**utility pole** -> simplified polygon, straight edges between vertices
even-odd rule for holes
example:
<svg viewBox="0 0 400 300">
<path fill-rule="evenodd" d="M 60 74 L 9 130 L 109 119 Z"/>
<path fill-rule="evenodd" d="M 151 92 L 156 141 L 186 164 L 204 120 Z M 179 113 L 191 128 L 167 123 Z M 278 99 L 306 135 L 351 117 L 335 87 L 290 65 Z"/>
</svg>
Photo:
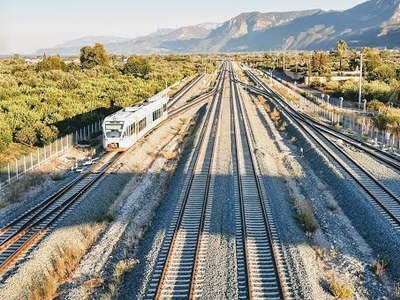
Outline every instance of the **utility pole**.
<svg viewBox="0 0 400 300">
<path fill-rule="evenodd" d="M 309 58 L 308 63 L 308 86 L 310 86 L 311 82 L 311 58 L 309 55 L 308 60 Z"/>
<path fill-rule="evenodd" d="M 361 107 L 362 90 L 362 67 L 363 63 L 362 56 L 362 51 L 361 49 L 360 60 L 360 68 L 359 85 L 359 91 L 358 106 L 360 110 Z"/>
</svg>

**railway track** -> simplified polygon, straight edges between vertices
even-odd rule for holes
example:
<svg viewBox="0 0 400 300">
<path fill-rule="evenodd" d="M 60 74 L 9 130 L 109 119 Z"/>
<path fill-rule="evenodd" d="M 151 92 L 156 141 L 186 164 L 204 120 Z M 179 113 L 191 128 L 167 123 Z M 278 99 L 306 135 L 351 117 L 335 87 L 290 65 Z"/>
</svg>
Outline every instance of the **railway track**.
<svg viewBox="0 0 400 300">
<path fill-rule="evenodd" d="M 296 113 L 300 116 L 306 121 L 316 127 L 319 131 L 323 131 L 327 133 L 331 136 L 341 140 L 346 143 L 358 149 L 367 153 L 371 156 L 377 159 L 389 167 L 396 171 L 400 171 L 400 159 L 397 157 L 387 152 L 381 150 L 367 143 L 361 141 L 355 138 L 345 134 L 333 129 L 329 126 L 320 122 L 319 122 L 307 114 L 297 110 L 294 107 L 291 107 L 292 111 L 296 110 Z M 265 93 L 268 94 L 268 97 L 277 97 L 278 99 L 283 99 L 283 97 L 271 89 L 262 82 L 259 78 L 249 71 L 246 70 L 246 74 L 249 76 L 252 81 L 256 83 L 256 87 L 248 86 L 250 90 L 256 93 L 261 94 Z M 280 102 L 283 107 L 287 105 L 285 101 L 281 100 L 285 103 Z"/>
<path fill-rule="evenodd" d="M 216 132 L 218 127 L 218 118 L 221 100 L 215 93 L 210 109 L 207 114 L 197 147 L 194 153 L 194 157 L 190 164 L 187 177 L 184 184 L 184 190 L 178 202 L 178 208 L 173 217 L 172 223 L 168 231 L 155 267 L 150 284 L 148 288 L 146 298 L 149 299 L 178 298 L 190 299 L 194 297 L 195 289 L 196 285 L 198 293 L 201 280 L 198 272 L 200 257 L 203 253 L 201 250 L 206 211 L 210 210 L 211 204 L 209 200 L 211 166 L 212 166 Z M 217 86 L 222 87 L 225 80 L 225 71 L 222 71 L 219 76 Z"/>
<path fill-rule="evenodd" d="M 280 274 L 278 239 L 276 229 L 273 222 L 271 210 L 262 186 L 252 143 L 251 127 L 245 109 L 240 98 L 234 75 L 231 72 L 231 90 L 233 91 L 231 107 L 232 111 L 232 138 L 236 142 L 232 144 L 234 156 L 233 163 L 235 171 L 235 181 L 237 185 L 235 192 L 237 200 L 236 207 L 237 255 L 239 286 L 239 299 L 283 299 L 287 298 L 284 287 L 284 280 Z"/>
<path fill-rule="evenodd" d="M 400 231 L 400 204 L 399 195 L 392 191 L 349 155 L 337 144 L 332 140 L 332 136 L 346 138 L 346 137 L 326 128 L 312 122 L 303 115 L 298 113 L 294 107 L 273 91 L 260 80 L 252 74 L 253 78 L 262 89 L 262 90 L 257 89 L 256 91 L 275 102 L 282 110 L 298 127 L 303 133 L 309 137 L 322 149 L 330 156 L 337 165 L 347 172 L 352 179 L 365 191 L 372 205 L 376 207 L 382 214 L 387 221 L 396 229 Z M 378 157 L 374 156 L 393 168 L 398 170 L 396 166 L 397 164 L 396 160 L 393 161 L 392 157 L 380 152 Z M 371 151 L 368 151 L 368 147 L 358 143 L 358 147 L 371 155 Z"/>
<path fill-rule="evenodd" d="M 121 152 L 109 152 L 105 157 L 89 170 L 83 174 L 41 203 L 29 210 L 19 217 L 0 229 L 0 275 L 6 272 L 27 250 L 31 249 L 34 244 L 60 221 L 67 210 L 75 203 L 79 200 L 81 196 L 111 168 L 117 162 L 121 155 Z M 216 86 L 213 90 L 194 99 L 190 102 L 176 109 L 171 110 L 168 120 L 191 108 L 194 105 L 205 100 L 214 95 L 218 92 Z M 198 75 L 181 90 L 174 97 L 170 107 L 191 90 L 205 75 Z M 163 122 L 148 133 L 149 134 L 166 122 Z"/>
<path fill-rule="evenodd" d="M 9 270 L 13 263 L 22 257 L 25 252 L 33 247 L 36 242 L 48 232 L 55 227 L 69 209 L 80 200 L 82 195 L 87 191 L 115 165 L 122 155 L 122 152 L 108 152 L 97 164 L 93 166 L 86 172 L 44 201 L 26 212 L 8 224 L 0 230 L 0 275 Z"/>
<path fill-rule="evenodd" d="M 204 94 L 200 95 L 191 101 L 179 107 L 175 108 L 172 109 L 173 103 L 168 105 L 169 109 L 168 113 L 168 117 L 159 124 L 151 129 L 144 137 L 146 137 L 169 121 L 176 117 L 192 108 L 194 106 L 214 96 L 221 91 L 221 90 L 216 83 L 214 88 L 210 91 Z M 185 94 L 196 84 L 192 84 L 188 90 L 185 90 L 184 94 Z M 202 78 L 201 76 L 200 79 Z M 181 97 L 183 96 L 182 94 Z M 174 103 L 176 102 L 175 100 Z"/>
<path fill-rule="evenodd" d="M 212 200 L 214 191 L 213 169 L 215 165 L 215 154 L 219 133 L 219 122 L 222 103 L 222 94 L 216 93 L 210 106 L 198 142 L 188 169 L 188 173 L 178 205 L 158 256 L 146 294 L 146 299 L 191 299 L 203 297 L 203 288 L 207 272 L 206 268 L 208 240 L 211 234 L 209 230 L 211 219 Z M 234 164 L 237 168 L 235 180 L 237 193 L 236 206 L 237 212 L 236 216 L 238 280 L 239 299 L 285 299 L 282 281 L 277 261 L 277 241 L 276 230 L 272 223 L 271 211 L 267 204 L 260 184 L 258 170 L 253 166 L 254 158 L 249 140 L 248 125 L 245 125 L 243 109 L 240 104 L 237 88 L 233 84 L 231 66 L 227 65 L 218 80 L 218 89 L 226 88 L 231 91 L 231 114 L 237 117 L 231 116 L 232 139 L 237 142 L 232 146 L 235 154 Z"/>
<path fill-rule="evenodd" d="M 200 74 L 198 75 L 188 83 L 171 98 L 168 104 L 168 108 L 171 108 L 184 96 L 199 82 L 200 82 L 203 77 L 204 79 L 205 74 Z"/>
</svg>

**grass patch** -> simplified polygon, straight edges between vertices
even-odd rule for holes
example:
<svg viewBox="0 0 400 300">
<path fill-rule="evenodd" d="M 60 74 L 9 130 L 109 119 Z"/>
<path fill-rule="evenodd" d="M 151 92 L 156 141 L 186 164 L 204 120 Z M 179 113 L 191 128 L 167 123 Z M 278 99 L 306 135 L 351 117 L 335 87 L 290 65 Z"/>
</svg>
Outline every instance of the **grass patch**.
<svg viewBox="0 0 400 300">
<path fill-rule="evenodd" d="M 376 276 L 381 277 L 384 275 L 386 268 L 389 264 L 389 263 L 388 259 L 382 258 L 381 259 L 377 259 L 377 260 L 373 262 L 372 267 Z"/>
<path fill-rule="evenodd" d="M 310 201 L 304 201 L 297 209 L 297 219 L 300 223 L 306 232 L 314 233 L 319 227 L 314 217 L 314 213 L 312 205 Z"/>
<path fill-rule="evenodd" d="M 162 155 L 163 155 L 163 156 L 166 160 L 170 160 L 175 159 L 177 155 L 177 151 L 164 151 Z"/>
<path fill-rule="evenodd" d="M 390 295 L 389 299 L 394 300 L 400 300 L 400 284 L 399 282 L 395 282 L 393 286 L 393 288 L 390 294 Z"/>
<path fill-rule="evenodd" d="M 334 297 L 338 299 L 350 299 L 353 295 L 353 291 L 349 283 L 341 283 L 337 281 L 334 277 L 332 277 L 327 280 L 329 290 Z"/>
<path fill-rule="evenodd" d="M 115 213 L 110 211 L 108 211 L 106 212 L 100 216 L 98 222 L 107 222 L 107 223 L 115 221 Z"/>
<path fill-rule="evenodd" d="M 131 271 L 132 268 L 136 262 L 135 260 L 121 260 L 114 266 L 113 275 L 111 281 L 109 282 L 107 286 L 107 291 L 99 298 L 102 300 L 109 300 L 114 299 L 118 292 L 121 287 L 124 276 Z"/>
<path fill-rule="evenodd" d="M 54 253 L 51 262 L 51 267 L 49 267 L 46 274 L 42 274 L 38 277 L 34 278 L 30 287 L 29 288 L 29 300 L 50 300 L 54 298 L 57 291 L 58 285 L 63 283 L 66 279 L 71 276 L 76 267 L 86 251 L 86 248 L 93 244 L 96 238 L 92 225 L 81 228 L 82 237 L 79 241 L 71 244 L 67 244 L 59 248 L 59 250 Z"/>
<path fill-rule="evenodd" d="M 42 173 L 30 173 L 16 181 L 12 182 L 12 184 L 7 187 L 4 198 L 6 203 L 14 203 L 20 201 L 21 195 L 26 192 L 32 187 L 42 185 L 45 180 L 46 176 Z"/>
<path fill-rule="evenodd" d="M 59 181 L 65 178 L 65 172 L 61 171 L 50 175 L 50 179 L 53 181 Z"/>
<path fill-rule="evenodd" d="M 288 125 L 286 121 L 284 121 L 280 124 L 279 131 L 284 131 L 286 129 L 287 125 Z"/>
<path fill-rule="evenodd" d="M 270 116 L 272 120 L 275 124 L 277 124 L 280 118 L 280 114 L 278 110 L 275 107 L 272 112 L 271 111 Z"/>
</svg>

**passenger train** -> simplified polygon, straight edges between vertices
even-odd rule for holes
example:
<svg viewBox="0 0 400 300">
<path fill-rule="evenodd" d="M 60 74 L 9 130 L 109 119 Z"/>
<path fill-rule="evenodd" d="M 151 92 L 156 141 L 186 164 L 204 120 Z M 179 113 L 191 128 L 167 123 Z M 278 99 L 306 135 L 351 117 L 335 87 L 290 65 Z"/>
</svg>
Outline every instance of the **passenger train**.
<svg viewBox="0 0 400 300">
<path fill-rule="evenodd" d="M 110 115 L 105 118 L 102 125 L 103 137 L 103 146 L 106 151 L 122 150 L 126 150 L 131 147 L 134 143 L 158 124 L 167 118 L 167 106 L 168 98 L 157 95 L 148 99 L 140 106 L 127 107 Z"/>
</svg>

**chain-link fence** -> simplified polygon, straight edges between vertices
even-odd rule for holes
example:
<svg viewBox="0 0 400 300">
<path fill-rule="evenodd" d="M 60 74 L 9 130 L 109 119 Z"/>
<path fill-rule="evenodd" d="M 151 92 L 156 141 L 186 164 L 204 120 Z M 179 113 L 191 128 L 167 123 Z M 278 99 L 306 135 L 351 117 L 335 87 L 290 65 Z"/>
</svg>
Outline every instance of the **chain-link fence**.
<svg viewBox="0 0 400 300">
<path fill-rule="evenodd" d="M 326 102 L 322 99 L 316 96 L 310 94 L 307 98 L 299 94 L 303 92 L 294 86 L 286 86 L 277 80 L 273 80 L 273 84 L 277 85 L 278 87 L 286 90 L 289 95 L 291 95 L 300 101 L 301 105 L 309 109 L 320 118 L 329 121 L 334 126 L 340 126 L 350 134 L 356 134 L 384 149 L 389 148 L 399 153 L 400 145 L 400 136 L 388 131 L 380 130 L 373 125 L 372 117 L 367 114 L 357 110 L 347 109 L 338 107 Z"/>
<path fill-rule="evenodd" d="M 3 166 L 0 166 L 0 192 L 3 187 L 22 177 L 26 174 L 46 163 L 50 160 L 63 154 L 71 147 L 85 140 L 90 140 L 93 136 L 101 131 L 101 121 L 98 121 L 76 131 L 76 132 L 63 137 L 48 145 L 37 149 L 17 160 L 10 162 Z"/>
</svg>

